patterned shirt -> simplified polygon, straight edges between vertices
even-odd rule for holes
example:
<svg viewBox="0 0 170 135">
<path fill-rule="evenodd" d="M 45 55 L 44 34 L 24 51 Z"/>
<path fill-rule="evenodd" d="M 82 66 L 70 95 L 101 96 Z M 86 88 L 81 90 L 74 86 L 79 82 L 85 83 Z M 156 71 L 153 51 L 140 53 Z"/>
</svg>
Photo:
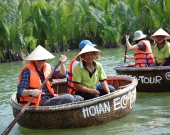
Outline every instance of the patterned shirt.
<svg viewBox="0 0 170 135">
<path fill-rule="evenodd" d="M 29 69 L 25 69 L 27 70 L 23 71 L 22 76 L 20 82 L 20 83 L 17 88 L 17 96 L 20 97 L 23 90 L 25 89 L 29 89 L 30 75 L 30 71 Z M 49 91 L 48 90 L 45 84 L 42 89 L 42 94 L 41 99 L 48 99 L 53 97 Z M 52 75 L 52 79 L 61 79 L 66 78 L 66 75 L 61 75 L 59 70 L 56 70 Z M 43 71 L 44 70 L 40 71 L 36 69 L 37 72 L 40 78 L 42 83 L 43 83 L 43 82 L 45 79 Z"/>
</svg>

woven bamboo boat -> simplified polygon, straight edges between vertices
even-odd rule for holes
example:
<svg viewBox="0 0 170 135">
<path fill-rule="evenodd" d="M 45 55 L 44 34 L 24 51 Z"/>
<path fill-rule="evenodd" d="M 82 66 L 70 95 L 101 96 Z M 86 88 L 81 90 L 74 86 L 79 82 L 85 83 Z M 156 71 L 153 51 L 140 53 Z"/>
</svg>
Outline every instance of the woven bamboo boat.
<svg viewBox="0 0 170 135">
<path fill-rule="evenodd" d="M 136 88 L 138 81 L 133 77 L 120 75 L 120 76 L 107 76 L 107 82 L 115 87 L 116 91 L 112 93 L 103 96 L 88 100 L 79 102 L 65 104 L 61 105 L 53 106 L 45 106 L 33 107 L 29 106 L 24 113 L 17 122 L 20 126 L 32 129 L 57 129 L 80 128 L 84 128 L 84 127 L 100 125 L 108 122 L 122 118 L 126 116 L 133 110 L 136 100 Z M 56 93 L 67 93 L 67 84 L 66 80 L 54 80 L 53 86 Z M 16 92 L 10 97 L 10 103 L 13 109 L 13 114 L 15 118 L 20 111 L 24 108 L 18 104 L 16 100 Z"/>
<path fill-rule="evenodd" d="M 134 77 L 138 80 L 137 91 L 138 92 L 170 92 L 170 66 L 166 66 L 148 67 L 139 67 L 141 68 L 133 67 L 126 67 L 121 65 L 117 65 L 114 69 L 116 71 L 117 75 L 129 75 Z"/>
</svg>

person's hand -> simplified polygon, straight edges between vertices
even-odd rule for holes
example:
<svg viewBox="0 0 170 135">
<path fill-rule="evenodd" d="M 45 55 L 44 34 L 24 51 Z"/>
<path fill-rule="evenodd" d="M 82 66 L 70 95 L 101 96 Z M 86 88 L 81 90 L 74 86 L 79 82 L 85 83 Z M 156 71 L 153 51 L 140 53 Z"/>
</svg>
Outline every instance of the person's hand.
<svg viewBox="0 0 170 135">
<path fill-rule="evenodd" d="M 156 65 L 155 61 L 152 65 L 151 63 L 150 66 L 155 67 L 153 66 L 157 66 Z"/>
<path fill-rule="evenodd" d="M 125 58 L 128 59 L 128 55 L 124 55 Z"/>
<path fill-rule="evenodd" d="M 66 62 L 67 58 L 65 55 L 61 55 L 60 59 L 59 59 L 61 62 L 62 63 Z"/>
<path fill-rule="evenodd" d="M 92 90 L 90 90 L 89 93 L 92 94 L 100 94 L 100 92 L 98 90 L 94 89 Z"/>
<path fill-rule="evenodd" d="M 154 64 L 150 64 L 151 67 L 154 67 Z"/>
<path fill-rule="evenodd" d="M 110 94 L 110 91 L 108 91 L 107 94 Z"/>
<path fill-rule="evenodd" d="M 34 96 L 32 97 L 37 97 L 41 91 L 38 89 L 31 89 L 30 91 L 30 95 Z"/>
<path fill-rule="evenodd" d="M 125 36 L 126 40 L 129 40 L 130 36 L 131 35 L 127 35 Z"/>
<path fill-rule="evenodd" d="M 58 94 L 54 94 L 54 97 L 58 97 L 59 95 Z"/>
</svg>

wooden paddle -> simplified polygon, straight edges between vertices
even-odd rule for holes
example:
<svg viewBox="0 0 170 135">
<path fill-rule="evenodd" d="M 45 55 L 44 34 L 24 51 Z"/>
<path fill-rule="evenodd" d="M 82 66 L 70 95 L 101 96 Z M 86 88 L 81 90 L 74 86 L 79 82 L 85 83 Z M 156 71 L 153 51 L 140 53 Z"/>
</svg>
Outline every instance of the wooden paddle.
<svg viewBox="0 0 170 135">
<path fill-rule="evenodd" d="M 125 55 L 127 55 L 127 45 L 125 45 Z M 124 57 L 124 63 L 126 63 L 126 57 Z M 128 36 L 129 34 L 129 27 L 128 29 Z"/>
<path fill-rule="evenodd" d="M 15 124 L 25 111 L 29 105 L 30 105 L 34 98 L 35 97 L 31 97 L 31 98 L 27 103 L 22 109 L 11 123 L 4 131 L 1 135 L 8 135 L 8 134 Z M 58 67 L 60 65 L 61 61 L 60 60 L 51 72 L 40 86 L 39 89 L 40 91 L 42 89 L 45 84 L 49 79 L 54 72 Z M 68 51 L 63 55 L 67 55 L 70 50 L 66 50 Z"/>
<path fill-rule="evenodd" d="M 125 55 L 127 55 L 127 44 L 125 47 Z M 126 57 L 124 57 L 124 63 L 126 63 Z"/>
</svg>

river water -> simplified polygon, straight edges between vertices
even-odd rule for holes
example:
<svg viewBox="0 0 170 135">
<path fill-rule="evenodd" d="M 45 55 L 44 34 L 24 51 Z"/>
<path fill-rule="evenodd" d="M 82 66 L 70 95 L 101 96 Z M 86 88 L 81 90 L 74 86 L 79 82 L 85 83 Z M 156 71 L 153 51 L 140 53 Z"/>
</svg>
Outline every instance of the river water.
<svg viewBox="0 0 170 135">
<path fill-rule="evenodd" d="M 84 128 L 78 129 L 44 130 L 36 130 L 24 128 L 20 126 L 16 123 L 12 129 L 9 134 L 12 135 L 71 135 L 128 135 L 163 135 L 170 134 L 170 109 L 169 105 L 170 97 L 170 93 L 137 93 L 137 97 L 135 106 L 131 113 L 127 116 L 118 120 L 107 123 L 102 125 Z M 7 128 L 14 118 L 13 116 L 12 109 L 9 103 L 9 99 L 12 94 L 16 91 L 17 81 L 19 73 L 22 67 L 28 63 L 27 61 L 23 61 L 19 62 L 12 62 L 0 64 L 0 134 Z M 122 64 L 123 62 L 124 48 L 116 48 L 112 49 L 101 49 L 104 53 L 104 57 L 101 57 L 98 61 L 102 64 L 105 71 L 107 75 L 115 75 L 116 73 L 113 67 L 118 64 Z M 69 61 L 76 55 L 78 54 L 79 50 L 71 50 L 68 55 L 68 59 L 65 66 L 68 66 Z M 63 53 L 55 53 L 56 58 L 52 60 L 48 60 L 47 62 L 55 66 L 58 61 L 59 56 Z"/>
</svg>

